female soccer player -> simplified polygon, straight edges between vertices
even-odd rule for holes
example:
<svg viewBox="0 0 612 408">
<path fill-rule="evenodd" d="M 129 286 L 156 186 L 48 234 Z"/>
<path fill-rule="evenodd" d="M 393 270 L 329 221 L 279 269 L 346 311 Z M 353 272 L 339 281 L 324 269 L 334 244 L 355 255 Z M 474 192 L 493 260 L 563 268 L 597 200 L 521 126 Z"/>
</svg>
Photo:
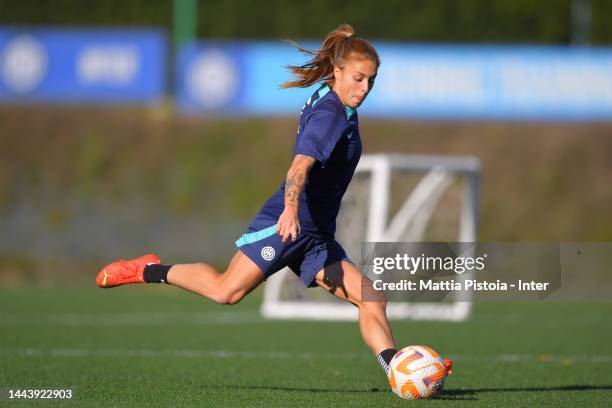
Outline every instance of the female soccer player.
<svg viewBox="0 0 612 408">
<path fill-rule="evenodd" d="M 388 364 L 396 351 L 386 315 L 386 301 L 382 293 L 374 293 L 371 281 L 350 261 L 341 245 L 334 239 L 335 222 L 343 196 L 350 182 L 362 151 L 356 110 L 364 101 L 373 87 L 380 61 L 376 51 L 369 42 L 356 36 L 351 25 L 341 25 L 324 39 L 320 50 L 313 52 L 297 48 L 313 57 L 305 65 L 288 67 L 295 76 L 294 80 L 283 84 L 283 88 L 308 87 L 317 83 L 322 83 L 302 108 L 292 164 L 281 187 L 264 205 L 244 234 L 236 243 L 238 250 L 224 273 L 220 273 L 206 263 L 162 265 L 157 255 L 147 255 L 129 261 L 121 260 L 105 266 L 96 278 L 98 286 L 104 288 L 130 283 L 168 283 L 201 295 L 221 304 L 235 304 L 275 272 L 289 266 L 308 288 L 319 286 L 340 298 L 354 304 L 359 310 L 359 327 L 364 340 L 388 375 Z"/>
</svg>

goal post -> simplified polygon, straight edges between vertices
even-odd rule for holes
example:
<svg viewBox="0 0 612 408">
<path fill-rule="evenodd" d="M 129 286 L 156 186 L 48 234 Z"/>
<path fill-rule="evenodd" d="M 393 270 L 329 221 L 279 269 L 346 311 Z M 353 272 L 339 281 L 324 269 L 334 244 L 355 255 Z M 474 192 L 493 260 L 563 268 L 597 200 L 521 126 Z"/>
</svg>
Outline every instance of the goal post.
<svg viewBox="0 0 612 408">
<path fill-rule="evenodd" d="M 363 156 L 343 200 L 337 222 L 336 238 L 343 246 L 355 264 L 360 265 L 362 242 L 456 242 L 469 243 L 476 242 L 480 165 L 478 158 L 467 156 L 375 154 Z M 352 305 L 342 301 L 324 291 L 304 288 L 302 282 L 286 267 L 267 279 L 260 313 L 266 318 L 277 319 L 341 320 L 357 320 L 359 311 Z M 389 302 L 386 313 L 390 319 L 420 319 L 462 321 L 471 314 L 471 292 L 461 292 L 453 298 L 444 302 Z"/>
</svg>

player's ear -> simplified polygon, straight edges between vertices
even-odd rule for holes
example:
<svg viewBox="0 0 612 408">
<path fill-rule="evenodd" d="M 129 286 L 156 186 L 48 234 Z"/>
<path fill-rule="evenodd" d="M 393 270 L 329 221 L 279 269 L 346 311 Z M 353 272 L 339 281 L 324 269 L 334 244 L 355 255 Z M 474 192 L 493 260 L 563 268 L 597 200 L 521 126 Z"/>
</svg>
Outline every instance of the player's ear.
<svg viewBox="0 0 612 408">
<path fill-rule="evenodd" d="M 341 80 L 343 71 L 342 67 L 338 65 L 334 65 L 334 71 L 333 69 L 334 74 L 334 78 L 337 80 Z"/>
</svg>

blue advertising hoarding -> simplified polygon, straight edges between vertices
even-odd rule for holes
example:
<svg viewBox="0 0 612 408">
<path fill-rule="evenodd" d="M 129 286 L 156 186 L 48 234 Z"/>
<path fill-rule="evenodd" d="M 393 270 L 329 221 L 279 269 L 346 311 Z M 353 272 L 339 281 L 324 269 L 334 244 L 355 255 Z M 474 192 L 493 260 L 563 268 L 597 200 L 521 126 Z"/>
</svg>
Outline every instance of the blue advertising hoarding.
<svg viewBox="0 0 612 408">
<path fill-rule="evenodd" d="M 289 64 L 296 64 L 304 62 L 304 58 L 289 45 L 280 43 L 275 44 L 254 42 L 244 43 L 210 42 L 203 44 L 194 44 L 184 47 L 179 54 L 177 64 L 177 104 L 182 111 L 192 113 L 221 113 L 229 115 L 267 115 L 297 113 L 312 91 L 303 89 L 281 90 L 278 85 L 290 78 L 285 67 Z"/>
<path fill-rule="evenodd" d="M 369 116 L 426 119 L 505 119 L 538 120 L 612 120 L 612 49 L 532 46 L 479 46 L 382 44 L 376 44 L 382 63 L 375 87 L 360 111 Z M 202 42 L 183 48 L 178 57 L 177 102 L 181 110 L 188 113 L 235 115 L 278 115 L 297 114 L 314 88 L 281 90 L 278 85 L 290 78 L 286 65 L 303 63 L 308 58 L 286 43 Z M 319 44 L 305 44 L 307 48 L 316 49 Z"/>
<path fill-rule="evenodd" d="M 163 32 L 155 30 L 104 30 L 82 29 L 78 30 L 54 29 L 29 30 L 3 27 L 0 31 L 0 102 L 23 103 L 31 102 L 42 103 L 150 103 L 158 100 L 164 95 L 165 87 L 166 41 Z"/>
</svg>

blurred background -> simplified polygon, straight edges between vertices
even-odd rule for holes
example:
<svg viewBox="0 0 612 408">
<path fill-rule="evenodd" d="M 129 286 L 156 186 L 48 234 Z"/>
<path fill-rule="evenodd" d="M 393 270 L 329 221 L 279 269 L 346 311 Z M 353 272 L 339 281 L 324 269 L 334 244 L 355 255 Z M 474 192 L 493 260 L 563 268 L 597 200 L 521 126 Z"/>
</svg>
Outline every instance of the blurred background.
<svg viewBox="0 0 612 408">
<path fill-rule="evenodd" d="M 483 241 L 612 241 L 612 32 L 612 0 L 501 0 L 359 1 L 287 1 L 205 0 L 146 1 L 90 0 L 1 0 L 0 11 L 0 284 L 10 286 L 24 283 L 53 284 L 69 279 L 91 283 L 101 264 L 155 250 L 167 262 L 208 261 L 222 268 L 235 250 L 234 243 L 267 197 L 278 188 L 290 163 L 299 111 L 312 90 L 279 90 L 278 85 L 290 77 L 284 66 L 306 59 L 282 39 L 292 39 L 315 50 L 324 36 L 340 24 L 347 23 L 379 49 L 382 63 L 376 86 L 359 114 L 365 153 L 476 155 L 482 165 L 478 238 Z"/>
<path fill-rule="evenodd" d="M 230 309 L 168 285 L 130 285 L 108 291 L 96 288 L 93 280 L 103 264 L 155 251 L 167 263 L 206 261 L 222 269 L 236 249 L 234 244 L 267 197 L 279 187 L 291 162 L 300 109 L 314 89 L 278 89 L 290 76 L 284 66 L 306 61 L 284 38 L 317 50 L 324 35 L 346 22 L 378 48 L 382 63 L 374 89 L 359 111 L 364 152 L 472 156 L 481 162 L 477 240 L 487 242 L 512 241 L 535 249 L 571 241 L 561 259 L 561 286 L 570 296 L 545 302 L 476 302 L 465 322 L 441 321 L 449 316 L 424 306 L 427 320 L 393 320 L 392 325 L 398 347 L 424 343 L 455 361 L 455 373 L 446 384 L 443 399 L 467 399 L 472 406 L 608 406 L 612 389 L 611 311 L 612 173 L 612 0 L 313 0 L 309 1 L 187 0 L 0 0 L 0 373 L 0 402 L 6 389 L 71 389 L 79 406 L 352 406 L 401 406 L 361 338 L 356 323 L 264 319 L 260 313 L 264 285 Z M 531 262 L 536 280 L 554 258 L 542 250 L 546 263 Z M 283 295 L 299 298 L 299 293 L 282 288 Z M 407 184 L 394 183 L 393 190 L 404 191 Z M 436 220 L 448 227 L 448 216 Z"/>
</svg>

